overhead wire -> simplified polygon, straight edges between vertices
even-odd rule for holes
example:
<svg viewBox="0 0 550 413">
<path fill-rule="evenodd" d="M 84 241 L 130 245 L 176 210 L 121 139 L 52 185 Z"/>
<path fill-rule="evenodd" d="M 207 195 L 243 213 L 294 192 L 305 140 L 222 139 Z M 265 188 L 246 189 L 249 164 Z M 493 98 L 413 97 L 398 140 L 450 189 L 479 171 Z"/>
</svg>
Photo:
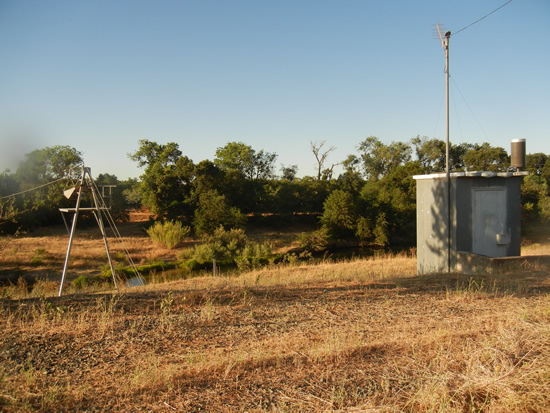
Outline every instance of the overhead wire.
<svg viewBox="0 0 550 413">
<path fill-rule="evenodd" d="M 494 13 L 508 4 L 511 3 L 512 0 L 508 0 L 508 1 L 489 13 L 470 24 L 459 30 L 453 33 L 452 36 L 454 36 L 459 33 L 463 31 L 477 23 Z"/>
<path fill-rule="evenodd" d="M 509 0 L 503 4 L 482 17 L 478 19 L 466 26 L 452 33 L 452 37 L 459 33 L 465 30 L 486 18 L 507 5 L 513 1 Z M 484 130 L 479 121 L 473 112 L 471 108 L 466 100 L 464 96 L 456 84 L 451 76 L 449 76 L 457 90 L 458 90 L 471 113 L 486 138 L 488 139 L 487 135 Z M 456 101 L 455 103 L 455 111 L 456 109 Z M 437 124 L 439 121 L 439 116 L 438 118 Z M 460 131 L 460 132 L 462 136 L 462 132 Z M 459 127 L 460 129 L 460 124 Z"/>
<path fill-rule="evenodd" d="M 470 112 L 478 125 L 483 133 L 486 139 L 489 140 L 489 139 L 486 133 L 478 119 L 468 103 L 460 89 L 456 83 L 453 77 L 451 77 L 451 80 L 454 86 L 461 96 L 464 102 L 470 111 Z"/>
<path fill-rule="evenodd" d="M 0 201 L 1 200 L 13 197 L 29 192 L 45 187 L 66 179 L 72 178 L 72 172 L 74 169 L 81 168 L 83 164 L 81 163 L 72 167 L 71 167 L 66 171 L 64 176 L 60 178 L 50 182 L 22 191 L 5 196 L 0 197 Z"/>
<path fill-rule="evenodd" d="M 437 130 L 439 125 L 439 121 L 442 113 L 445 101 L 445 94 L 443 93 L 441 98 L 440 105 L 436 122 L 433 135 L 435 137 L 437 134 Z"/>
<path fill-rule="evenodd" d="M 9 195 L 1 197 L 0 196 L 0 200 L 1 200 L 16 196 L 29 192 L 45 187 L 66 179 L 66 177 L 63 177 L 58 179 L 39 186 L 35 187 L 19 192 Z"/>
<path fill-rule="evenodd" d="M 454 94 L 452 94 L 454 110 L 455 110 L 455 114 L 457 121 L 459 133 L 462 141 L 464 141 L 464 137 L 462 132 L 462 128 L 459 115 L 457 106 Z"/>
<path fill-rule="evenodd" d="M 110 212 L 104 200 L 99 191 L 97 186 L 92 179 L 92 183 L 95 191 L 96 191 L 97 197 L 100 202 L 101 209 L 105 212 L 105 216 L 111 229 L 114 233 L 115 237 L 121 244 L 129 264 L 138 279 L 145 284 L 145 280 L 138 270 L 136 265 L 133 260 L 121 234 L 120 233 L 116 225 L 115 221 Z"/>
<path fill-rule="evenodd" d="M 22 226 L 19 226 L 13 235 L 8 238 L 7 241 L 0 245 L 0 251 L 4 250 L 9 244 L 12 240 L 16 238 L 20 233 Z"/>
</svg>

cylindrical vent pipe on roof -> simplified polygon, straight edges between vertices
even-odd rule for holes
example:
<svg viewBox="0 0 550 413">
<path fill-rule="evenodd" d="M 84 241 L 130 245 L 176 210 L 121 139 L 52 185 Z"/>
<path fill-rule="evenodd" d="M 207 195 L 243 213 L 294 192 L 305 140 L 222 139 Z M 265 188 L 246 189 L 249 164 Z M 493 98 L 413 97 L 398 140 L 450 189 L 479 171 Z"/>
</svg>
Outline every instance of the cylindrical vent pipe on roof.
<svg viewBox="0 0 550 413">
<path fill-rule="evenodd" d="M 511 167 L 516 168 L 525 168 L 526 164 L 526 139 L 513 139 L 511 142 Z"/>
</svg>

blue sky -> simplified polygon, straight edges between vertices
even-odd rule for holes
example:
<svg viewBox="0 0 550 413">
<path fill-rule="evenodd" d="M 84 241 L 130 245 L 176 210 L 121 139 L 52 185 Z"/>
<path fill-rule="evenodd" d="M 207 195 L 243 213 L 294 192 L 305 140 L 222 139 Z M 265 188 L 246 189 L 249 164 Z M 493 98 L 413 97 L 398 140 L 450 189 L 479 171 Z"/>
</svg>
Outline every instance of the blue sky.
<svg viewBox="0 0 550 413">
<path fill-rule="evenodd" d="M 409 140 L 416 135 L 445 139 L 445 60 L 441 45 L 434 35 L 436 22 L 455 33 L 504 4 L 508 0 L 382 0 L 217 0 L 145 1 L 133 0 L 55 1 L 0 0 L 0 170 L 13 170 L 29 151 L 55 145 L 70 145 L 81 151 L 93 174 L 110 173 L 124 179 L 143 173 L 126 155 L 137 150 L 139 139 L 178 143 L 182 152 L 196 162 L 214 158 L 216 149 L 231 141 L 242 141 L 255 149 L 278 153 L 277 165 L 298 165 L 300 176 L 315 174 L 315 160 L 309 142 L 322 142 L 335 147 L 327 162 L 342 162 L 367 136 L 376 136 L 384 143 Z M 543 152 L 550 155 L 550 84 L 547 73 L 550 66 L 550 3 L 546 0 L 515 0 L 450 39 L 451 106 L 451 142 L 489 143 L 509 150 L 511 139 L 526 138 L 528 153 Z"/>
</svg>

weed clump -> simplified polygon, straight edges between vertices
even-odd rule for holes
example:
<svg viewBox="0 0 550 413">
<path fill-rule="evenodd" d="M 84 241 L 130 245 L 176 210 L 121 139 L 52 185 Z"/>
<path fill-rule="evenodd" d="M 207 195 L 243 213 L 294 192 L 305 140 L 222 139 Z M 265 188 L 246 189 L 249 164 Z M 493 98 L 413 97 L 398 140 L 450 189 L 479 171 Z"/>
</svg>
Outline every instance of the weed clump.
<svg viewBox="0 0 550 413">
<path fill-rule="evenodd" d="M 36 249 L 32 258 L 31 259 L 31 265 L 38 266 L 38 265 L 42 265 L 47 255 L 47 251 L 44 249 Z"/>
<path fill-rule="evenodd" d="M 72 283 L 75 288 L 80 290 L 81 289 L 85 289 L 89 284 L 89 277 L 88 277 L 84 275 L 80 275 L 79 277 L 74 280 L 73 281 Z"/>
<path fill-rule="evenodd" d="M 163 245 L 170 250 L 181 246 L 184 240 L 190 235 L 191 231 L 190 227 L 184 225 L 179 221 L 167 221 L 163 222 L 157 221 L 149 229 L 145 230 L 153 242 Z"/>
</svg>

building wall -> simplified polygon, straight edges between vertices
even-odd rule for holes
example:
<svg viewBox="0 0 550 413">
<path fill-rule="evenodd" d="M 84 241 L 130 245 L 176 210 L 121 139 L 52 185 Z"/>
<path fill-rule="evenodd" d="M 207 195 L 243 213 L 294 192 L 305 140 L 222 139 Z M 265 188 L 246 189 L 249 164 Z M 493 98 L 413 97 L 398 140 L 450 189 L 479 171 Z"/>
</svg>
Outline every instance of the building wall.
<svg viewBox="0 0 550 413">
<path fill-rule="evenodd" d="M 455 271 L 461 267 L 459 252 L 476 253 L 496 257 L 519 256 L 521 251 L 521 182 L 526 173 L 502 173 L 479 172 L 475 173 L 451 173 L 450 192 L 450 208 L 445 174 L 415 176 L 417 183 L 417 270 L 418 274 Z M 450 228 L 450 240 L 448 236 L 447 228 Z"/>
<path fill-rule="evenodd" d="M 418 274 L 422 274 L 436 272 L 446 272 L 448 264 L 448 234 L 447 193 L 444 179 L 419 179 L 417 183 L 417 270 Z"/>
</svg>

